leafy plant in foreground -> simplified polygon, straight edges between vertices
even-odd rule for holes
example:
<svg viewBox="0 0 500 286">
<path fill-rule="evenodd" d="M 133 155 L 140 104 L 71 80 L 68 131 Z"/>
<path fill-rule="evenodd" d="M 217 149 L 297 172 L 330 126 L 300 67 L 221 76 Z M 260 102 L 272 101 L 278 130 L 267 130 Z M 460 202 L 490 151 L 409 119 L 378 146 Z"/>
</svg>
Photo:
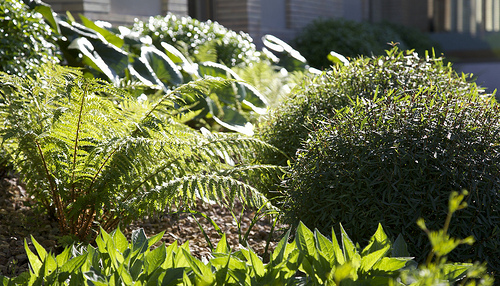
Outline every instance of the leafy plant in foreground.
<svg viewBox="0 0 500 286">
<path fill-rule="evenodd" d="M 454 285 L 458 283 L 461 285 L 493 285 L 493 278 L 486 274 L 486 266 L 475 263 L 447 263 L 447 255 L 461 244 L 472 244 L 475 242 L 472 236 L 462 239 L 451 238 L 448 234 L 452 215 L 457 211 L 467 207 L 467 203 L 463 202 L 464 197 L 469 193 L 464 190 L 461 195 L 457 192 L 451 192 L 449 201 L 448 214 L 443 229 L 436 231 L 431 231 L 427 229 L 423 218 L 419 219 L 417 223 L 421 229 L 425 231 L 432 245 L 432 250 L 427 257 L 426 262 L 416 269 L 408 269 L 403 271 L 401 275 L 401 281 L 406 285 Z"/>
<path fill-rule="evenodd" d="M 334 285 L 354 283 L 358 284 L 380 285 L 390 282 L 412 258 L 396 256 L 406 254 L 404 240 L 398 239 L 393 246 L 380 226 L 368 245 L 360 253 L 342 228 L 342 246 L 337 242 L 334 231 L 331 241 L 317 231 L 312 232 L 302 224 L 297 230 L 294 241 L 288 242 L 290 232 L 286 233 L 271 255 L 269 263 L 265 264 L 251 248 L 243 248 L 233 252 L 229 246 L 224 235 L 210 257 L 200 261 L 189 252 L 189 241 L 180 246 L 175 242 L 168 246 L 164 244 L 158 245 L 163 233 L 148 239 L 142 229 L 133 231 L 130 243 L 118 228 L 109 234 L 102 229 L 96 240 L 96 246 L 67 247 L 60 255 L 49 254 L 32 236 L 31 240 L 36 251 L 34 254 L 25 242 L 25 247 L 31 266 L 30 271 L 11 279 L 0 276 L 0 281 L 4 286 L 17 285 L 179 285 Z"/>
<path fill-rule="evenodd" d="M 145 214 L 161 210 L 173 203 L 178 204 L 192 205 L 197 197 L 231 205 L 237 196 L 242 202 L 258 207 L 267 204 L 267 199 L 255 188 L 265 183 L 261 178 L 280 171 L 277 167 L 257 164 L 254 159 L 256 153 L 272 147 L 256 139 L 232 134 L 215 134 L 205 130 L 201 133 L 174 121 L 177 103 L 182 96 L 200 97 L 214 86 L 229 84 L 224 79 L 208 78 L 188 83 L 151 101 L 138 101 L 110 85 L 94 79 L 85 79 L 79 71 L 57 66 L 46 66 L 38 77 L 25 79 L 4 74 L 0 75 L 2 102 L 1 115 L 3 144 L 27 185 L 28 190 L 50 214 L 57 218 L 62 234 L 72 234 L 82 241 L 96 236 L 93 230 L 100 226 L 104 230 L 114 229 L 121 222 L 126 223 Z"/>
</svg>

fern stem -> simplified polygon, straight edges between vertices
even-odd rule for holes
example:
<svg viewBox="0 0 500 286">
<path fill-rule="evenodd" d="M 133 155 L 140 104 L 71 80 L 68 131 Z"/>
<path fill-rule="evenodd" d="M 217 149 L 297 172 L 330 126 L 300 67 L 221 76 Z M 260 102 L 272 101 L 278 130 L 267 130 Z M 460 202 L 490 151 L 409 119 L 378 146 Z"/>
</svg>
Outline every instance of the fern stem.
<svg viewBox="0 0 500 286">
<path fill-rule="evenodd" d="M 75 201 L 76 197 L 74 183 L 76 166 L 79 137 L 80 130 L 82 118 L 84 104 L 88 91 L 88 84 L 86 84 L 84 88 L 80 105 L 80 109 L 79 111 L 77 124 L 77 128 L 75 136 L 75 141 L 74 148 L 72 174 L 71 180 L 72 184 L 71 191 L 71 197 L 72 201 Z"/>
<path fill-rule="evenodd" d="M 90 232 L 91 224 L 95 216 L 95 207 L 91 207 L 91 209 L 86 212 L 85 211 L 82 215 L 82 224 L 78 231 L 78 235 L 80 239 L 84 240 L 85 238 L 88 234 Z"/>
<path fill-rule="evenodd" d="M 113 155 L 118 151 L 119 147 L 119 146 L 113 150 L 101 165 L 98 170 L 95 174 L 92 180 L 87 189 L 87 194 L 91 192 L 91 189 L 96 181 L 97 181 L 97 176 L 99 175 Z"/>
<path fill-rule="evenodd" d="M 34 140 L 36 145 L 43 164 L 44 169 L 51 187 L 51 194 L 56 205 L 56 210 L 57 216 L 59 223 L 60 229 L 62 233 L 65 233 L 68 227 L 67 224 L 66 217 L 64 216 L 63 207 L 59 194 L 57 192 L 57 188 L 53 181 L 52 176 L 47 166 L 47 164 L 40 145 L 38 141 Z"/>
</svg>

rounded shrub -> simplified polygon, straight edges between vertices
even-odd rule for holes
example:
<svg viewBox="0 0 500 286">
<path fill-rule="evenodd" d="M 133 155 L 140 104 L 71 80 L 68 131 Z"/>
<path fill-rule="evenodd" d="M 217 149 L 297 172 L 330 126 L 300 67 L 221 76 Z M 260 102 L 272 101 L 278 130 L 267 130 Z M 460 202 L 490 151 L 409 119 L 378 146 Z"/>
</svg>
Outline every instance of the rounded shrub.
<svg viewBox="0 0 500 286">
<path fill-rule="evenodd" d="M 43 20 L 43 16 L 31 9 L 20 0 L 6 0 L 0 2 L 0 71 L 12 74 L 30 74 L 43 63 L 50 62 L 59 62 L 57 55 L 59 51 L 56 42 L 57 39 L 50 26 Z"/>
<path fill-rule="evenodd" d="M 383 55 L 385 50 L 391 47 L 388 44 L 392 42 L 397 43 L 404 49 L 414 49 L 422 55 L 425 50 L 429 50 L 438 45 L 432 41 L 429 36 L 417 29 L 387 22 L 377 23 L 360 22 L 343 19 L 325 18 L 320 18 L 307 25 L 295 38 L 292 44 L 307 60 L 310 65 L 319 68 L 328 68 L 332 63 L 326 58 L 330 51 L 334 51 L 348 57 L 353 58 L 362 55 L 368 56 L 375 55 Z"/>
<path fill-rule="evenodd" d="M 458 89 L 466 91 L 475 91 L 476 87 L 467 82 L 466 78 L 457 76 L 453 70 L 451 64 L 445 64 L 442 58 L 428 55 L 421 57 L 417 54 L 409 51 L 401 51 L 398 47 L 394 47 L 383 56 L 373 57 L 360 57 L 350 62 L 348 66 L 335 65 L 329 70 L 316 77 L 305 79 L 300 85 L 295 88 L 288 98 L 283 99 L 283 103 L 270 111 L 259 127 L 259 135 L 266 141 L 277 147 L 287 155 L 277 159 L 283 161 L 287 157 L 293 160 L 302 143 L 316 127 L 313 123 L 327 118 L 337 110 L 353 102 L 357 96 L 364 98 L 371 99 L 374 95 L 391 89 L 414 90 L 427 86 L 439 86 L 444 91 Z"/>
<path fill-rule="evenodd" d="M 449 196 L 452 191 L 467 189 L 470 194 L 467 198 L 468 207 L 456 213 L 451 222 L 449 234 L 454 237 L 464 238 L 472 234 L 477 242 L 472 246 L 461 246 L 449 256 L 450 260 L 467 261 L 488 261 L 489 269 L 497 273 L 500 269 L 500 121 L 500 108 L 492 96 L 482 94 L 475 84 L 467 82 L 464 76 L 459 76 L 437 58 L 420 59 L 417 55 L 392 49 L 385 57 L 361 58 L 342 68 L 338 67 L 311 81 L 310 87 L 304 86 L 282 110 L 290 113 L 272 116 L 276 121 L 293 118 L 292 112 L 297 112 L 302 119 L 280 123 L 281 128 L 286 125 L 290 134 L 305 134 L 297 151 L 298 155 L 282 185 L 285 200 L 284 213 L 289 223 L 296 226 L 300 220 L 311 228 L 327 231 L 340 222 L 355 241 L 368 240 L 372 231 L 380 222 L 394 238 L 401 233 L 409 243 L 409 253 L 422 260 L 430 249 L 426 235 L 416 224 L 417 218 L 424 218 L 429 229 L 440 229 L 445 220 Z M 303 119 L 307 124 L 300 126 Z"/>
<path fill-rule="evenodd" d="M 217 22 L 208 21 L 204 22 L 188 17 L 179 17 L 173 14 L 169 13 L 165 16 L 150 17 L 148 21 L 136 21 L 133 27 L 133 31 L 138 32 L 143 35 L 147 35 L 151 37 L 154 45 L 163 50 L 160 44 L 163 41 L 173 45 L 183 51 L 185 50 L 192 58 L 196 58 L 198 54 L 210 52 L 210 48 L 215 49 L 216 57 L 214 61 L 223 63 L 228 66 L 245 65 L 254 61 L 258 61 L 260 53 L 257 51 L 252 39 L 249 34 L 242 32 L 238 33 L 225 27 Z"/>
</svg>

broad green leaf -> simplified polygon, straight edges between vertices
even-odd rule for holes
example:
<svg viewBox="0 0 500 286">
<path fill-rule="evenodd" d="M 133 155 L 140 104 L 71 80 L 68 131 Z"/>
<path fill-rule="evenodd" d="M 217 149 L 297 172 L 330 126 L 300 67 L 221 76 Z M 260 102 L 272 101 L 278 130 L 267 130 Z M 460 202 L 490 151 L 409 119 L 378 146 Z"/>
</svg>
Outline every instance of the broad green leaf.
<svg viewBox="0 0 500 286">
<path fill-rule="evenodd" d="M 129 272 L 132 277 L 132 278 L 135 282 L 142 273 L 143 273 L 144 269 L 144 259 L 136 259 L 133 264 L 129 267 Z"/>
<path fill-rule="evenodd" d="M 230 248 L 228 244 L 227 243 L 226 235 L 227 234 L 223 233 L 222 237 L 216 247 L 214 251 L 214 253 L 217 253 L 230 254 Z"/>
<path fill-rule="evenodd" d="M 66 247 L 58 256 L 57 254 L 56 260 L 59 267 L 60 267 L 64 264 L 70 259 L 71 255 L 71 249 L 70 247 Z"/>
<path fill-rule="evenodd" d="M 104 28 L 100 27 L 80 13 L 79 16 L 83 24 L 84 25 L 88 28 L 93 30 L 100 34 L 106 41 L 115 46 L 121 49 L 124 43 L 124 40 L 115 34 L 109 31 Z"/>
<path fill-rule="evenodd" d="M 303 70 L 306 66 L 307 61 L 298 51 L 294 49 L 288 44 L 282 40 L 272 35 L 265 35 L 262 39 L 264 46 L 272 51 L 278 55 L 279 60 L 279 64 L 289 71 L 299 70 Z"/>
<path fill-rule="evenodd" d="M 329 60 L 335 64 L 339 64 L 341 65 L 348 66 L 349 65 L 349 61 L 342 55 L 333 51 L 331 51 L 328 55 L 327 57 L 328 59 Z"/>
<path fill-rule="evenodd" d="M 445 279 L 451 282 L 455 282 L 460 279 L 464 277 L 466 274 L 468 269 L 474 265 L 470 263 L 448 263 L 444 265 L 443 270 L 443 274 Z"/>
<path fill-rule="evenodd" d="M 37 2 L 41 4 L 36 6 L 34 10 L 39 13 L 43 15 L 44 19 L 51 25 L 54 31 L 58 34 L 62 33 L 61 32 L 58 24 L 54 17 L 54 13 L 51 7 L 48 5 L 42 2 Z"/>
<path fill-rule="evenodd" d="M 131 238 L 132 248 L 134 253 L 138 251 L 138 252 L 143 253 L 148 249 L 148 240 L 143 229 L 141 227 L 140 229 L 134 230 L 132 233 Z"/>
<path fill-rule="evenodd" d="M 263 262 L 260 259 L 251 248 L 248 251 L 251 263 L 251 264 L 253 267 L 253 269 L 258 277 L 263 277 L 265 273 L 265 270 Z"/>
<path fill-rule="evenodd" d="M 165 91 L 169 90 L 159 79 L 154 72 L 151 66 L 147 63 L 145 59 L 141 58 L 134 58 L 132 64 L 129 64 L 128 68 L 132 76 L 148 86 L 157 86 L 161 87 Z"/>
<path fill-rule="evenodd" d="M 181 65 L 189 62 L 187 59 L 178 49 L 171 45 L 165 42 L 161 42 L 161 45 L 165 50 L 166 55 L 176 64 L 180 64 Z"/>
<path fill-rule="evenodd" d="M 197 79 L 201 77 L 198 71 L 198 66 L 194 64 L 181 53 L 178 49 L 171 45 L 165 42 L 160 43 L 165 50 L 166 55 L 176 64 L 182 66 L 182 68 L 186 73 L 190 75 L 195 79 Z"/>
<path fill-rule="evenodd" d="M 300 262 L 299 269 L 300 270 L 308 275 L 314 281 L 316 281 L 320 278 L 315 275 L 315 271 L 311 263 L 312 258 L 311 260 L 305 258 L 300 259 L 299 257 Z M 316 282 L 321 285 L 322 281 L 321 281 Z M 305 255 L 301 253 L 300 256 L 302 257 Z"/>
<path fill-rule="evenodd" d="M 146 271 L 148 275 L 150 274 L 158 268 L 164 263 L 167 256 L 166 253 L 166 248 L 164 244 L 161 245 L 150 252 L 145 256 L 145 263 Z"/>
<path fill-rule="evenodd" d="M 10 285 L 9 284 L 10 279 L 0 274 L 0 281 L 1 285 L 6 286 Z"/>
<path fill-rule="evenodd" d="M 201 76 L 206 76 L 219 77 L 225 79 L 232 79 L 240 81 L 242 80 L 235 72 L 228 67 L 222 64 L 206 61 L 208 62 L 203 62 L 198 64 L 199 66 L 199 71 Z"/>
<path fill-rule="evenodd" d="M 32 269 L 34 273 L 38 275 L 41 267 L 42 267 L 42 263 L 38 257 L 39 256 L 35 255 L 29 248 L 26 239 L 25 239 L 24 243 L 24 247 L 30 263 Z M 34 241 L 33 239 L 32 237 L 32 241 Z"/>
<path fill-rule="evenodd" d="M 81 255 L 73 258 L 66 262 L 61 268 L 61 272 L 75 273 L 76 272 L 84 265 L 87 259 L 88 254 L 86 253 L 85 253 Z"/>
<path fill-rule="evenodd" d="M 323 235 L 317 230 L 315 230 L 314 233 L 316 245 L 317 250 L 324 256 L 325 256 L 332 265 L 339 264 L 336 258 L 334 247 L 331 241 Z"/>
<path fill-rule="evenodd" d="M 145 60 L 151 68 L 156 75 L 159 80 L 167 86 L 174 86 L 179 85 L 183 83 L 183 77 L 178 68 L 175 64 L 169 57 L 159 50 L 154 47 L 141 46 L 141 58 Z"/>
<path fill-rule="evenodd" d="M 100 236 L 102 237 L 102 241 L 103 241 L 105 246 L 107 246 L 107 245 L 110 240 L 112 241 L 112 238 L 110 234 L 108 233 L 101 227 L 100 230 Z"/>
<path fill-rule="evenodd" d="M 128 271 L 125 266 L 125 264 L 121 264 L 117 271 L 122 282 L 123 283 L 126 285 L 131 285 L 133 284 L 133 280 L 132 277 Z"/>
<path fill-rule="evenodd" d="M 187 272 L 183 272 L 183 285 L 186 286 L 192 286 L 193 284 L 192 282 L 186 273 Z"/>
<path fill-rule="evenodd" d="M 280 263 L 284 260 L 285 255 L 286 247 L 287 246 L 290 233 L 290 228 L 285 234 L 276 247 L 271 255 L 271 261 L 273 265 L 276 265 Z"/>
<path fill-rule="evenodd" d="M 54 272 L 57 268 L 58 266 L 55 258 L 52 254 L 48 254 L 43 260 L 43 264 L 41 269 L 43 269 L 44 274 L 42 275 L 47 276 L 52 272 Z"/>
<path fill-rule="evenodd" d="M 48 255 L 47 251 L 36 241 L 32 235 L 30 235 L 32 242 L 38 254 L 38 255 L 42 261 L 45 260 Z"/>
<path fill-rule="evenodd" d="M 362 256 L 360 270 L 365 273 L 371 270 L 371 269 L 376 263 L 382 259 L 389 250 L 390 246 L 388 244 L 385 248 L 372 252 L 366 255 Z"/>
<path fill-rule="evenodd" d="M 114 231 L 114 232 L 112 236 L 114 243 L 116 247 L 122 254 L 124 253 L 127 248 L 128 250 L 129 245 L 128 241 L 121 231 L 119 227 Z"/>
<path fill-rule="evenodd" d="M 111 262 L 117 271 L 119 269 L 120 265 L 123 265 L 124 259 L 123 255 L 120 253 L 119 253 L 114 244 L 114 242 L 112 239 L 108 239 L 107 242 L 107 250 L 109 255 L 111 259 Z"/>
<path fill-rule="evenodd" d="M 370 240 L 368 244 L 363 250 L 361 254 L 363 256 L 365 256 L 373 252 L 377 251 L 381 249 L 387 249 L 387 250 L 391 247 L 391 243 L 383 229 L 382 225 L 379 222 L 377 230 L 374 235 L 370 238 Z"/>
<path fill-rule="evenodd" d="M 156 275 L 152 275 L 148 281 L 147 285 L 155 286 L 158 285 L 183 285 L 179 283 L 182 281 L 182 280 L 185 273 L 186 272 L 184 268 L 167 268 L 166 270 L 162 269 L 157 269 L 155 273 L 155 274 L 158 273 L 158 279 L 154 279 Z"/>
<path fill-rule="evenodd" d="M 110 80 L 114 82 L 118 81 L 118 75 L 110 68 L 99 54 L 95 52 L 94 46 L 92 44 L 87 38 L 78 38 L 73 40 L 67 49 L 77 49 L 85 56 L 87 60 L 83 60 L 86 64 L 103 73 Z"/>
<path fill-rule="evenodd" d="M 163 231 L 159 233 L 148 239 L 148 248 L 152 247 L 155 244 L 162 239 L 165 232 L 166 231 Z"/>
<path fill-rule="evenodd" d="M 228 256 L 222 257 L 214 258 L 210 260 L 210 265 L 211 265 L 216 268 L 215 277 L 215 281 L 216 285 L 226 285 L 227 283 L 228 277 L 228 273 L 231 257 L 230 253 Z M 218 261 L 214 260 L 218 259 Z"/>
<path fill-rule="evenodd" d="M 407 249 L 407 245 L 403 238 L 401 234 L 399 234 L 392 247 L 392 252 L 391 256 L 394 257 L 410 257 L 410 255 Z"/>
<path fill-rule="evenodd" d="M 109 285 L 108 283 L 108 279 L 97 269 L 92 268 L 84 273 L 83 274 L 83 275 L 87 280 L 92 282 L 93 285 Z"/>
<path fill-rule="evenodd" d="M 240 81 L 236 83 L 242 88 L 244 88 L 245 92 L 245 97 L 243 101 L 242 102 L 247 105 L 254 111 L 259 114 L 265 114 L 266 112 L 266 108 L 268 105 L 267 99 L 254 87 L 246 82 Z"/>
<path fill-rule="evenodd" d="M 398 258 L 388 257 L 384 257 L 378 261 L 374 266 L 373 264 L 372 270 L 377 271 L 388 272 L 392 272 L 397 271 L 404 267 L 405 267 L 406 263 L 412 259 L 408 258 Z"/>
<path fill-rule="evenodd" d="M 314 236 L 312 232 L 301 222 L 300 222 L 298 227 L 297 228 L 295 241 L 296 241 L 297 248 L 303 253 L 310 256 L 314 257 L 316 253 L 316 250 L 314 240 Z"/>
<path fill-rule="evenodd" d="M 170 245 L 166 248 L 166 257 L 165 261 L 162 265 L 162 268 L 167 269 L 175 267 L 175 252 L 179 251 L 178 250 L 178 245 L 177 240 Z"/>
<path fill-rule="evenodd" d="M 244 262 L 232 255 L 227 255 L 229 256 L 222 256 L 213 258 L 209 261 L 212 266 L 213 266 L 217 269 L 219 269 L 226 266 L 227 263 L 229 263 L 229 268 L 232 269 L 246 269 L 246 263 Z"/>
<path fill-rule="evenodd" d="M 346 259 L 346 257 L 345 257 L 342 249 L 341 249 L 339 244 L 334 230 L 332 226 L 332 243 L 333 249 L 336 259 L 337 263 L 341 265 L 345 263 Z"/>
<path fill-rule="evenodd" d="M 187 259 L 182 250 L 183 249 L 190 253 L 189 246 L 189 241 L 187 241 L 179 247 L 178 253 L 176 253 L 174 264 L 175 267 L 190 267 L 189 263 L 187 260 Z"/>
<path fill-rule="evenodd" d="M 207 98 L 207 103 L 211 114 L 213 119 L 220 125 L 230 130 L 244 134 L 250 136 L 254 135 L 253 126 L 240 112 L 229 106 L 223 106 L 221 111 L 215 102 Z"/>
<path fill-rule="evenodd" d="M 196 276 L 194 281 L 198 281 L 197 285 L 211 285 L 215 280 L 215 276 L 212 272 L 210 268 L 194 257 L 186 250 L 183 247 L 181 250 L 192 270 Z"/>
<path fill-rule="evenodd" d="M 356 247 L 345 231 L 342 225 L 340 223 L 342 242 L 343 248 L 343 252 L 347 261 L 352 260 L 354 260 L 353 259 L 357 253 Z"/>
<path fill-rule="evenodd" d="M 348 262 L 344 264 L 337 267 L 336 268 L 333 275 L 333 278 L 336 284 L 339 285 L 342 280 L 349 278 L 353 278 L 353 273 L 355 270 L 351 263 Z"/>
</svg>

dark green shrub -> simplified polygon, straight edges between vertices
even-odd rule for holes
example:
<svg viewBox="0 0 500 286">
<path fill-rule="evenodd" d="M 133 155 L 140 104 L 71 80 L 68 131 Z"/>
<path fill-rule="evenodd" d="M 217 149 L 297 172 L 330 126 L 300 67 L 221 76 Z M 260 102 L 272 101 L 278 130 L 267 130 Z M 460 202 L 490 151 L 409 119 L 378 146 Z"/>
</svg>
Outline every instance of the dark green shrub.
<svg viewBox="0 0 500 286">
<path fill-rule="evenodd" d="M 208 21 L 204 22 L 188 17 L 178 17 L 170 13 L 163 17 L 162 16 L 150 17 L 149 22 L 137 21 L 133 27 L 133 31 L 138 32 L 143 35 L 149 35 L 153 40 L 154 45 L 161 49 L 160 42 L 166 42 L 174 46 L 182 51 L 186 50 L 192 58 L 196 58 L 198 55 L 206 57 L 206 50 L 215 49 L 215 53 L 213 61 L 221 62 L 228 66 L 245 65 L 253 61 L 259 60 L 259 55 L 251 37 L 247 34 L 242 32 L 236 32 L 228 29 L 216 22 Z"/>
<path fill-rule="evenodd" d="M 384 54 L 384 50 L 389 48 L 388 43 L 394 42 L 398 42 L 403 49 L 414 49 L 422 55 L 425 50 L 431 50 L 436 44 L 432 42 L 428 36 L 418 30 L 396 24 L 384 23 L 378 23 L 358 22 L 342 19 L 317 19 L 305 27 L 297 37 L 293 41 L 293 45 L 307 60 L 311 66 L 318 68 L 328 68 L 332 63 L 327 59 L 327 55 L 332 51 L 339 53 L 347 57 L 356 57 L 360 55 L 365 55 L 367 56 Z"/>
<path fill-rule="evenodd" d="M 361 57 L 352 61 L 346 66 L 335 65 L 330 70 L 317 77 L 307 79 L 291 93 L 290 97 L 283 100 L 283 104 L 270 111 L 268 116 L 260 125 L 260 136 L 265 140 L 285 152 L 289 158 L 293 159 L 302 142 L 307 139 L 308 134 L 316 128 L 314 123 L 330 116 L 334 111 L 352 103 L 356 96 L 371 99 L 377 92 L 382 94 L 387 90 L 396 89 L 407 91 L 417 90 L 421 87 L 431 86 L 438 86 L 444 92 L 457 89 L 471 92 L 476 90 L 475 86 L 468 83 L 465 77 L 460 77 L 456 75 L 450 64 L 444 64 L 443 59 L 427 56 L 421 58 L 415 53 L 401 51 L 397 48 L 392 48 L 385 56 L 373 57 Z M 283 156 L 274 161 L 283 161 Z"/>
<path fill-rule="evenodd" d="M 12 74 L 26 74 L 32 73 L 34 68 L 46 62 L 59 62 L 57 57 L 58 49 L 56 45 L 56 38 L 48 24 L 43 19 L 42 15 L 31 9 L 20 0 L 6 0 L 0 2 L 0 71 Z"/>
<path fill-rule="evenodd" d="M 419 70 L 412 69 L 413 56 L 408 56 L 401 62 L 382 58 L 366 61 L 368 71 L 371 64 L 379 67 L 372 71 L 385 80 L 379 79 L 377 85 L 369 86 L 359 78 L 364 75 L 351 74 L 351 78 L 345 78 L 344 72 L 349 73 L 350 68 L 332 72 L 340 77 L 345 86 L 338 87 L 333 84 L 323 86 L 332 90 L 322 93 L 352 100 L 346 107 L 335 110 L 333 104 L 321 120 L 319 114 L 312 114 L 311 132 L 288 176 L 283 183 L 287 199 L 285 207 L 286 216 L 293 225 L 302 220 L 309 228 L 328 229 L 337 223 L 342 222 L 347 231 L 354 234 L 353 240 L 362 241 L 369 238 L 369 232 L 379 221 L 393 237 L 400 232 L 408 241 L 410 254 L 420 256 L 429 249 L 426 237 L 414 222 L 422 216 L 430 220 L 429 229 L 438 229 L 443 223 L 444 212 L 451 191 L 465 189 L 471 191 L 467 200 L 468 208 L 456 214 L 449 232 L 452 236 L 462 238 L 472 234 L 477 241 L 474 246 L 461 246 L 450 255 L 450 259 L 487 261 L 491 270 L 498 272 L 500 268 L 500 179 L 498 175 L 500 171 L 500 109 L 493 97 L 481 97 L 474 84 L 468 84 L 453 73 L 445 73 L 446 68 L 436 65 L 419 65 Z M 365 89 L 357 89 L 347 79 L 356 80 L 357 87 L 365 85 Z M 405 70 L 414 74 L 408 78 L 404 76 Z M 432 71 L 439 76 L 428 78 Z"/>
</svg>

